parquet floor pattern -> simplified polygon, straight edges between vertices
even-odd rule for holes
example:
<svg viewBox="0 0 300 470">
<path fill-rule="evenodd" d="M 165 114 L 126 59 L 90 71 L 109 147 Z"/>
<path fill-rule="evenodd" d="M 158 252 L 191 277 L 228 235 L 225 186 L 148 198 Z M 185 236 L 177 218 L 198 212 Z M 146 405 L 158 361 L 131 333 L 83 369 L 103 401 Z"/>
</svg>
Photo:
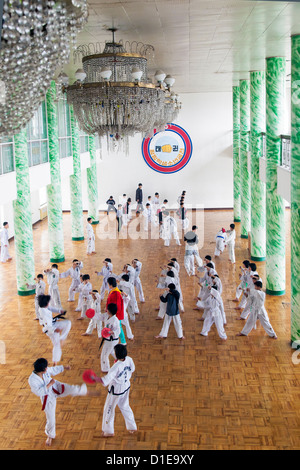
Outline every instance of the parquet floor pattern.
<svg viewBox="0 0 300 470">
<path fill-rule="evenodd" d="M 184 246 L 177 247 L 173 239 L 169 248 L 164 247 L 161 240 L 96 240 L 96 256 L 86 257 L 86 242 L 71 242 L 70 214 L 64 214 L 64 221 L 66 261 L 58 266 L 60 271 L 66 270 L 75 256 L 84 262 L 84 272 L 90 274 L 93 287 L 100 289 L 100 279 L 94 272 L 101 269 L 103 258 L 112 257 L 114 272 L 119 273 L 125 263 L 137 258 L 143 262 L 142 279 L 146 302 L 140 305 L 141 313 L 132 327 L 135 337 L 134 343 L 129 342 L 128 351 L 135 361 L 136 371 L 133 377 L 130 399 L 139 430 L 135 435 L 127 434 L 120 411 L 116 412 L 115 437 L 107 440 L 101 437 L 102 412 L 106 394 L 104 387 L 99 384 L 94 387 L 102 393 L 97 397 L 76 397 L 57 400 L 57 436 L 51 449 L 148 450 L 255 449 L 300 449 L 300 365 L 293 364 L 290 343 L 290 274 L 289 230 L 287 230 L 287 294 L 281 297 L 267 297 L 266 306 L 273 326 L 278 336 L 278 341 L 270 339 L 260 326 L 246 338 L 236 336 L 244 323 L 236 320 L 235 304 L 230 301 L 234 296 L 241 260 L 249 258 L 248 241 L 240 238 L 237 224 L 236 266 L 231 266 L 227 260 L 227 251 L 215 264 L 223 283 L 223 297 L 228 323 L 226 329 L 229 340 L 222 342 L 213 327 L 207 339 L 199 335 L 203 325 L 198 320 L 200 314 L 193 309 L 198 291 L 197 279 L 187 277 L 183 266 Z M 6 349 L 5 363 L 0 365 L 0 448 L 13 450 L 44 449 L 45 437 L 44 431 L 45 419 L 39 399 L 31 393 L 27 382 L 35 358 L 46 357 L 51 362 L 52 345 L 34 318 L 34 297 L 20 298 L 16 293 L 15 259 L 9 264 L 0 266 L 0 338 Z M 161 323 L 155 320 L 159 294 L 154 278 L 158 274 L 160 265 L 172 256 L 178 257 L 181 265 L 181 279 L 185 308 L 182 318 L 186 340 L 179 343 L 172 325 L 167 339 L 159 342 L 153 338 L 160 331 Z M 70 364 L 72 369 L 57 377 L 69 383 L 81 383 L 83 369 L 92 368 L 100 374 L 99 343 L 95 331 L 92 337 L 82 337 L 89 320 L 76 321 L 75 304 L 66 303 L 70 279 L 60 281 L 61 298 L 73 326 L 63 348 L 62 364 Z M 232 221 L 232 211 L 206 211 L 204 217 L 205 237 L 201 255 L 213 254 L 215 233 L 223 226 L 227 228 Z M 34 236 L 36 274 L 49 266 L 47 220 L 34 225 Z M 259 273 L 265 280 L 265 263 L 257 263 Z M 11 253 L 14 257 L 14 245 L 12 241 Z M 286 216 L 289 228 L 289 211 Z"/>
</svg>

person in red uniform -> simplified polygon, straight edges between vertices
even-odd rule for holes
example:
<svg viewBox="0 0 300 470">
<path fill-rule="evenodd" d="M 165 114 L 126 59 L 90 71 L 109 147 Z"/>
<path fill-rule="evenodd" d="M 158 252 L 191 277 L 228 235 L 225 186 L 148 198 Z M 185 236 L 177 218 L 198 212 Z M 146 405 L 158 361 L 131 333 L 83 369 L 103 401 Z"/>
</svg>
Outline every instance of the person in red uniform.
<svg viewBox="0 0 300 470">
<path fill-rule="evenodd" d="M 121 344 L 126 345 L 126 342 L 125 335 L 122 328 L 121 322 L 124 318 L 124 307 L 123 298 L 121 293 L 117 286 L 117 282 L 115 278 L 110 276 L 107 280 L 108 285 L 109 289 L 109 293 L 107 298 L 106 307 L 107 309 L 108 304 L 113 303 L 117 305 L 117 310 L 116 317 L 119 319 L 120 323 L 120 331 L 121 329 L 120 336 L 119 336 Z"/>
</svg>

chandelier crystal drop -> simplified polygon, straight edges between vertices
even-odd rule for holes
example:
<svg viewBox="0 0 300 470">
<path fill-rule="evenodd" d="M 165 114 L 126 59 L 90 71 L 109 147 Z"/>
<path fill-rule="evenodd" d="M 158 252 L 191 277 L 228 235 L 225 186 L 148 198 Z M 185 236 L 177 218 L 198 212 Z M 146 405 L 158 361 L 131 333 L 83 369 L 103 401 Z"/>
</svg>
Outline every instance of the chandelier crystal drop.
<svg viewBox="0 0 300 470">
<path fill-rule="evenodd" d="M 69 61 L 70 49 L 75 46 L 76 36 L 88 19 L 87 0 L 62 0 L 58 1 L 50 0 L 24 0 L 20 1 L 4 0 L 2 33 L 0 55 L 0 81 L 2 90 L 0 104 L 0 136 L 13 135 L 19 132 L 31 118 L 43 99 L 56 71 Z"/>
<path fill-rule="evenodd" d="M 169 85 L 162 80 L 167 76 L 161 70 L 157 76 L 157 83 L 152 83 L 148 76 L 148 68 L 147 59 L 154 57 L 154 49 L 152 45 L 134 42 L 115 42 L 114 35 L 116 29 L 112 28 L 113 37 L 111 41 L 106 43 L 102 51 L 100 44 L 79 45 L 74 52 L 74 61 L 82 60 L 82 69 L 77 70 L 75 84 L 63 88 L 66 92 L 68 104 L 72 105 L 81 130 L 90 135 L 96 134 L 100 137 L 106 136 L 109 150 L 124 150 L 128 153 L 128 138 L 138 133 L 145 135 L 152 134 L 154 129 L 164 129 L 166 124 L 175 119 L 180 108 L 177 95 L 169 91 L 175 80 L 169 75 Z"/>
</svg>

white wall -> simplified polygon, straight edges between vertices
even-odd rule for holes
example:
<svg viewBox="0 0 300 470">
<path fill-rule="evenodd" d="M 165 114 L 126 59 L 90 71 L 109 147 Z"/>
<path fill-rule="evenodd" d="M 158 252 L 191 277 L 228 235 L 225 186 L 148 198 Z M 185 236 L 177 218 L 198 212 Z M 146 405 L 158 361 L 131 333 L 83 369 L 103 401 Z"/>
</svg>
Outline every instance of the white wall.
<svg viewBox="0 0 300 470">
<path fill-rule="evenodd" d="M 142 182 L 144 191 L 144 200 L 149 194 L 153 197 L 155 192 L 159 192 L 162 198 L 167 198 L 170 204 L 176 204 L 177 199 L 182 190 L 187 190 L 186 203 L 194 207 L 203 204 L 205 208 L 227 208 L 233 206 L 232 146 L 232 93 L 207 93 L 205 94 L 185 94 L 180 96 L 182 107 L 177 123 L 187 131 L 191 138 L 193 145 L 193 152 L 191 160 L 183 170 L 170 175 L 161 174 L 150 169 L 144 161 L 141 150 L 142 138 L 138 135 L 130 140 L 130 152 L 128 157 L 124 154 L 112 153 L 108 154 L 106 150 L 106 139 L 103 140 L 102 155 L 102 161 L 98 160 L 99 209 L 106 209 L 105 202 L 112 194 L 117 202 L 118 196 L 125 193 L 134 200 L 137 183 Z M 69 211 L 69 183 L 67 180 L 63 193 L 63 208 Z M 83 208 L 87 210 L 88 206 L 86 183 L 86 172 L 83 171 Z"/>
</svg>

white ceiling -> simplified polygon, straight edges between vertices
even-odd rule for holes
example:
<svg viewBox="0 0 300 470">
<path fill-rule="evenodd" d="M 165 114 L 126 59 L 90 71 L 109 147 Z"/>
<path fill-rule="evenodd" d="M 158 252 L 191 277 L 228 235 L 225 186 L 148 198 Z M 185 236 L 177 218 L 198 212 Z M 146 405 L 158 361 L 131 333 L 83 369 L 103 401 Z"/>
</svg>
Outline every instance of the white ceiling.
<svg viewBox="0 0 300 470">
<path fill-rule="evenodd" d="M 150 76 L 152 77 L 156 69 L 160 68 L 177 78 L 173 90 L 179 93 L 188 92 L 230 91 L 232 86 L 241 78 L 248 78 L 249 70 L 263 70 L 265 66 L 265 58 L 272 56 L 285 56 L 287 60 L 287 74 L 290 74 L 290 35 L 300 33 L 300 3 L 279 1 L 215 0 L 88 0 L 89 10 L 89 21 L 77 38 L 77 45 L 98 42 L 103 44 L 112 37 L 108 29 L 113 25 L 117 28 L 116 39 L 135 41 L 151 44 L 155 47 L 155 59 L 149 64 Z M 65 69 L 72 77 L 79 64 L 72 64 Z"/>
</svg>

